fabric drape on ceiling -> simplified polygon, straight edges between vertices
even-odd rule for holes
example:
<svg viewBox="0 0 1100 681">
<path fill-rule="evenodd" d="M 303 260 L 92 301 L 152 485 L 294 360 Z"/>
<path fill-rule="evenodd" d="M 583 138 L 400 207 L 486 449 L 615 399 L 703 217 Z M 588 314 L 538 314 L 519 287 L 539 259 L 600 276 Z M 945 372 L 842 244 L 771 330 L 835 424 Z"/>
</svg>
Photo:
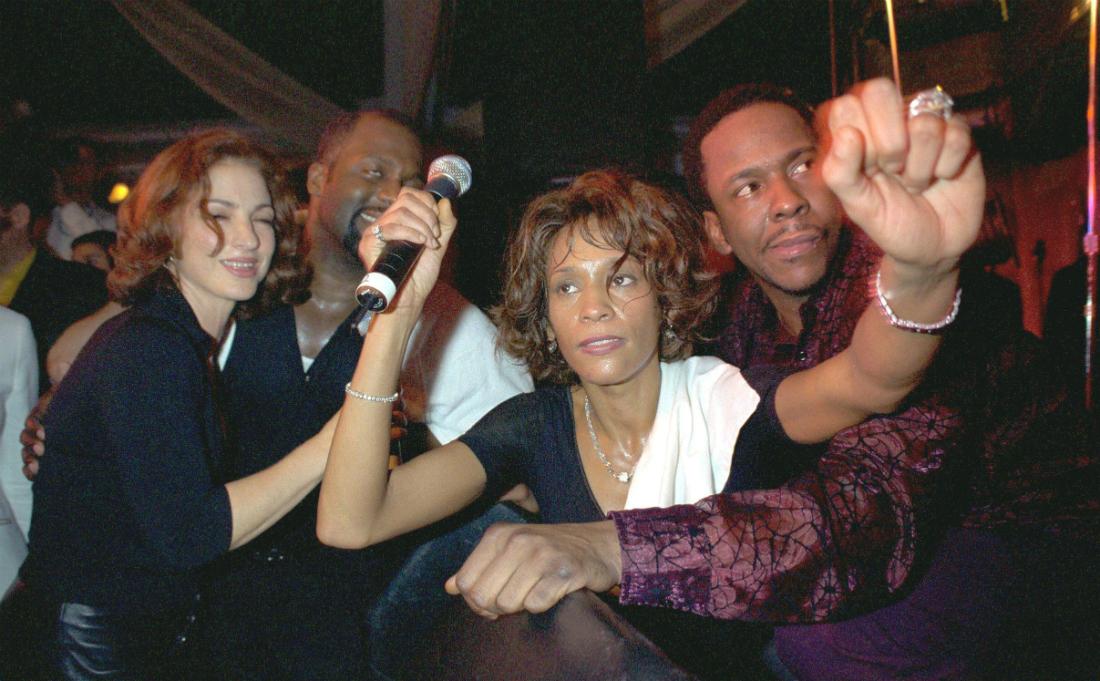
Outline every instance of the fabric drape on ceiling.
<svg viewBox="0 0 1100 681">
<path fill-rule="evenodd" d="M 679 53 L 696 40 L 714 28 L 745 4 L 746 0 L 645 0 L 646 39 L 648 56 L 647 67 L 651 69 Z"/>
<path fill-rule="evenodd" d="M 302 153 L 311 153 L 326 122 L 343 109 L 276 68 L 179 0 L 110 0 L 114 7 L 165 58 L 213 98 L 245 120 L 282 139 Z M 385 42 L 385 96 L 362 103 L 366 106 L 383 106 L 401 111 L 414 119 L 418 118 L 433 71 L 442 0 L 384 0 Z M 740 8 L 747 0 L 645 0 L 648 65 L 649 69 L 674 56 Z"/>
<path fill-rule="evenodd" d="M 644 0 L 644 11 L 647 69 L 652 69 L 680 52 L 714 28 L 740 8 L 748 0 Z M 480 100 L 452 117 L 451 124 L 457 123 L 476 136 L 483 135 L 482 106 Z M 390 54 L 390 24 L 387 13 L 387 54 Z M 391 3 L 404 7 L 402 0 L 387 0 L 386 9 L 389 13 Z M 387 86 L 392 81 L 387 63 Z M 438 1 L 435 8 L 438 16 Z M 416 91 L 423 93 L 424 87 Z"/>
<path fill-rule="evenodd" d="M 414 119 L 419 116 L 434 66 L 434 49 L 437 39 L 442 0 L 385 0 L 383 7 L 385 20 L 385 96 L 385 106 L 402 112 Z"/>
<path fill-rule="evenodd" d="M 321 130 L 329 119 L 342 111 L 340 107 L 280 71 L 178 0 L 111 0 L 113 5 L 158 52 L 209 95 L 241 117 L 289 143 L 298 151 L 312 153 Z"/>
<path fill-rule="evenodd" d="M 247 121 L 284 140 L 300 152 L 311 153 L 326 122 L 342 111 L 340 107 L 270 64 L 179 0 L 111 0 L 112 4 L 157 51 L 210 96 Z M 432 71 L 433 55 L 442 0 L 385 0 L 385 97 L 364 102 L 364 106 L 383 106 L 401 111 L 415 119 L 419 112 Z"/>
</svg>

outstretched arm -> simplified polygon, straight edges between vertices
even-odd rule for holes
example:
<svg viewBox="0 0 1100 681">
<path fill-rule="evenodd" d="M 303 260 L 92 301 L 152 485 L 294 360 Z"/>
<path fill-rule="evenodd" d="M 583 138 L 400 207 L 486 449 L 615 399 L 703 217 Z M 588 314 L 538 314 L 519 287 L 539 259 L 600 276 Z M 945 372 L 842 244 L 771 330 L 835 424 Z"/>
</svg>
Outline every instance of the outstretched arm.
<svg viewBox="0 0 1100 681">
<path fill-rule="evenodd" d="M 823 177 L 840 200 L 849 217 L 869 235 L 884 252 L 877 283 L 871 281 L 871 301 L 859 321 L 849 348 L 830 360 L 786 379 L 776 393 L 776 410 L 787 433 L 798 442 L 819 442 L 875 413 L 892 411 L 916 387 L 940 344 L 940 336 L 899 328 L 876 299 L 879 290 L 896 318 L 930 326 L 946 318 L 954 307 L 960 255 L 973 243 L 980 227 L 985 195 L 984 175 L 965 123 L 958 116 L 945 120 L 931 113 L 908 118 L 902 97 L 890 80 L 880 79 L 861 84 L 856 90 L 827 104 L 829 144 L 822 166 Z"/>
<path fill-rule="evenodd" d="M 390 403 L 382 399 L 366 399 L 349 394 L 340 412 L 320 492 L 317 531 L 320 541 L 337 547 L 360 548 L 419 527 L 459 510 L 478 496 L 485 483 L 485 473 L 468 447 L 456 442 L 422 455 L 388 473 Z M 446 199 L 437 204 L 427 192 L 405 188 L 391 207 L 376 221 L 374 230 L 365 234 L 360 245 L 360 256 L 369 266 L 381 252 L 382 244 L 371 232 L 381 233 L 386 240 L 403 239 L 426 245 L 408 281 L 390 308 L 372 321 L 349 387 L 361 395 L 387 398 L 397 392 L 402 359 L 411 333 L 427 297 L 435 283 L 443 253 L 457 222 Z"/>
<path fill-rule="evenodd" d="M 937 381 L 934 392 L 901 413 L 872 418 L 839 434 L 813 468 L 778 489 L 716 495 L 691 506 L 612 512 L 622 550 L 622 603 L 671 607 L 713 617 L 780 622 L 811 622 L 882 605 L 886 596 L 910 580 L 914 565 L 922 563 L 938 530 L 959 522 L 957 503 L 968 473 L 981 470 L 972 486 L 967 520 L 987 527 L 1008 520 L 1071 525 L 1095 486 L 1078 482 L 1095 480 L 1083 421 L 1050 373 L 1034 338 L 1021 335 L 1018 340 L 977 341 L 981 349 L 951 347 L 953 372 Z"/>
</svg>

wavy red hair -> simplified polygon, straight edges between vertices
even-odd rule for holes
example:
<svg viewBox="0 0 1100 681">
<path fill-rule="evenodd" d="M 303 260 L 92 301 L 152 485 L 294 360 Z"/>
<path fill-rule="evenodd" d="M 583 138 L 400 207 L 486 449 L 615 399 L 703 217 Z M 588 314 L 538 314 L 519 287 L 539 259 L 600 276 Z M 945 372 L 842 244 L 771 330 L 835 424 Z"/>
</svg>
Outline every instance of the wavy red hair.
<svg viewBox="0 0 1100 681">
<path fill-rule="evenodd" d="M 143 172 L 130 196 L 120 207 L 118 217 L 118 242 L 112 250 L 114 266 L 108 278 L 108 285 L 113 299 L 125 305 L 133 304 L 161 286 L 175 284 L 164 264 L 177 250 L 180 234 L 178 220 L 187 203 L 198 195 L 200 210 L 206 224 L 218 237 L 218 249 L 222 246 L 224 235 L 206 206 L 210 192 L 209 169 L 220 161 L 230 159 L 248 164 L 259 171 L 269 191 L 274 209 L 276 245 L 270 268 L 255 297 L 237 306 L 234 315 L 240 317 L 256 316 L 279 303 L 296 304 L 307 299 L 311 271 L 308 264 L 308 240 L 301 226 L 295 219 L 296 200 L 282 165 L 269 151 L 239 133 L 222 128 L 191 135 L 175 143 L 156 156 Z"/>
</svg>

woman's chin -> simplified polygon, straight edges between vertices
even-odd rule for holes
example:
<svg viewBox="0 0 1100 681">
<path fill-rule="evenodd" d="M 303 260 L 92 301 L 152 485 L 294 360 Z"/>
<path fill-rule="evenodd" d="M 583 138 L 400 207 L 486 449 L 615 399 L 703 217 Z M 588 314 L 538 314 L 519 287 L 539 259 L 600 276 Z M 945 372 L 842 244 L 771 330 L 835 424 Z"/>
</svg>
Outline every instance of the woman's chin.
<svg viewBox="0 0 1100 681">
<path fill-rule="evenodd" d="M 638 381 L 640 376 L 644 374 L 644 367 L 631 370 L 590 371 L 577 374 L 583 384 L 593 387 L 610 388 L 630 385 Z"/>
</svg>

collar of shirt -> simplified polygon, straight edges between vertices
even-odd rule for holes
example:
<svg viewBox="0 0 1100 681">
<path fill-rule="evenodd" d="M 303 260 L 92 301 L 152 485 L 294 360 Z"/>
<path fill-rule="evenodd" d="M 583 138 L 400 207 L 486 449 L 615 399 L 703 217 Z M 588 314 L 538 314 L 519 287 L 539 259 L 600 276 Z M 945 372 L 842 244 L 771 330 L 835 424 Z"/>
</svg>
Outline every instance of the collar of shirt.
<svg viewBox="0 0 1100 681">
<path fill-rule="evenodd" d="M 186 335 L 191 342 L 212 364 L 217 350 L 217 341 L 201 327 L 195 314 L 187 301 L 175 285 L 165 284 L 154 288 L 153 292 L 147 297 L 134 305 L 135 313 L 170 322 L 178 326 Z"/>
<path fill-rule="evenodd" d="M 0 276 L 0 305 L 9 306 L 30 269 L 34 261 L 37 254 L 37 249 L 32 249 L 28 254 L 7 273 Z"/>
<path fill-rule="evenodd" d="M 800 308 L 803 330 L 797 338 L 792 338 L 781 329 L 774 306 L 754 279 L 748 277 L 731 296 L 731 322 L 722 334 L 720 352 L 723 359 L 742 368 L 763 364 L 796 367 L 812 366 L 835 354 L 848 343 L 851 329 L 868 300 L 866 284 L 867 278 L 876 268 L 881 255 L 873 243 L 857 228 L 846 226 L 841 233 L 837 252 L 823 282 Z"/>
</svg>

